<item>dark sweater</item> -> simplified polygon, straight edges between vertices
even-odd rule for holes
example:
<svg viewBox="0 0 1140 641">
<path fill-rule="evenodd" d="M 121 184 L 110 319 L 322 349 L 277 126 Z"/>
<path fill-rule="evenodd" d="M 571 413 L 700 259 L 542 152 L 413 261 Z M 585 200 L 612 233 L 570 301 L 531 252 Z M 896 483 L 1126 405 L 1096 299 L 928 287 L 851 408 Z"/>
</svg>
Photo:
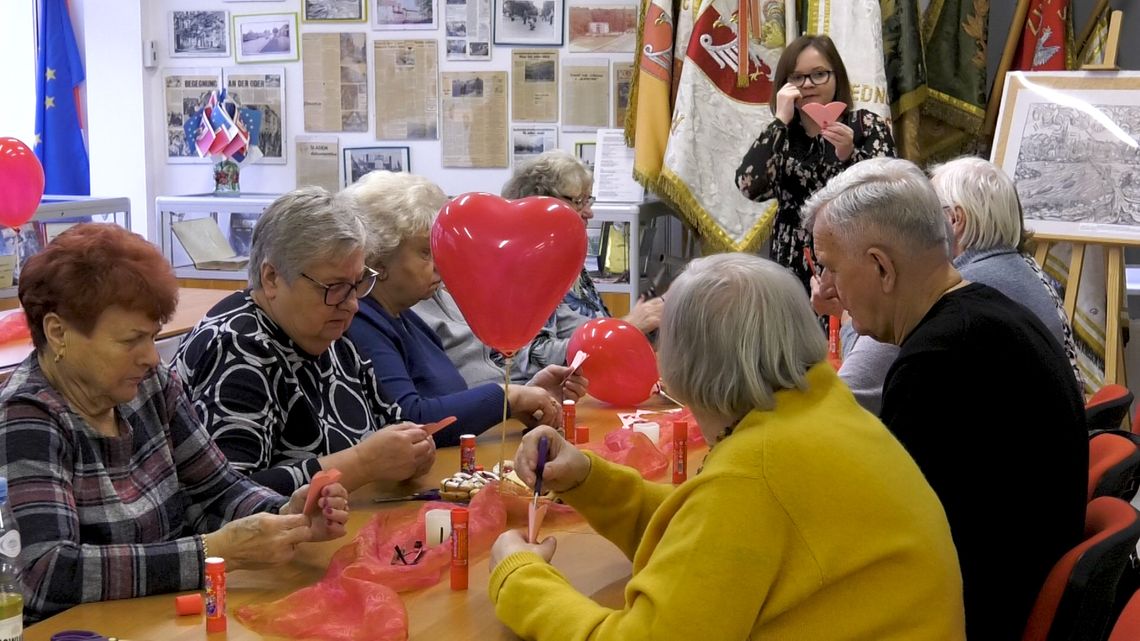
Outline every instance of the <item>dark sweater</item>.
<svg viewBox="0 0 1140 641">
<path fill-rule="evenodd" d="M 963 576 L 968 639 L 1020 639 L 1033 604 L 1053 564 L 1082 539 L 1087 490 L 1088 448 L 1083 405 L 1069 361 L 1050 331 L 1033 314 L 992 288 L 974 283 L 943 296 L 904 340 L 898 357 L 886 377 L 881 418 L 912 455 L 943 503 L 957 548 Z"/>
<path fill-rule="evenodd" d="M 366 359 L 370 359 L 384 400 L 398 405 L 404 419 L 419 423 L 429 423 L 454 415 L 459 421 L 435 435 L 438 446 L 458 445 L 460 434 L 470 433 L 478 434 L 502 421 L 504 391 L 498 384 L 486 383 L 470 389 L 443 349 L 440 339 L 414 311 L 406 310 L 397 317 L 389 315 L 374 298 L 369 297 L 360 301 L 359 309 L 346 335 Z"/>
</svg>

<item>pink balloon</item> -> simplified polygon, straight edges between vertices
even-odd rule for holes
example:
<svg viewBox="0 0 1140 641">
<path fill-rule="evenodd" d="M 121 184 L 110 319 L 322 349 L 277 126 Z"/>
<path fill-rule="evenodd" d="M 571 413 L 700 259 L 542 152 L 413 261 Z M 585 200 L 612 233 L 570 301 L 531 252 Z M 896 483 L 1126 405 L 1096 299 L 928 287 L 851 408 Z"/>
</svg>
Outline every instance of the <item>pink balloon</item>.
<svg viewBox="0 0 1140 641">
<path fill-rule="evenodd" d="M 571 360 L 579 350 L 590 355 L 581 365 L 582 372 L 589 381 L 589 393 L 597 399 L 617 405 L 636 405 L 646 400 L 653 392 L 653 388 L 659 378 L 658 374 L 656 356 L 646 337 L 639 329 L 623 320 L 611 318 L 593 319 L 579 327 L 571 337 L 567 351 L 567 358 Z"/>
<path fill-rule="evenodd" d="M 31 219 L 40 203 L 44 191 L 45 177 L 41 164 L 33 151 L 18 139 L 9 137 L 0 137 L 0 224 L 12 227 L 18 227 Z"/>
<path fill-rule="evenodd" d="M 467 193 L 454 198 L 441 209 L 431 233 L 431 246 L 436 266 L 444 282 L 476 336 L 484 343 L 504 353 L 511 354 L 530 341 L 544 325 L 575 281 L 583 268 L 586 252 L 586 236 L 580 215 L 562 201 L 547 197 L 532 197 L 511 201 L 486 193 Z"/>
</svg>

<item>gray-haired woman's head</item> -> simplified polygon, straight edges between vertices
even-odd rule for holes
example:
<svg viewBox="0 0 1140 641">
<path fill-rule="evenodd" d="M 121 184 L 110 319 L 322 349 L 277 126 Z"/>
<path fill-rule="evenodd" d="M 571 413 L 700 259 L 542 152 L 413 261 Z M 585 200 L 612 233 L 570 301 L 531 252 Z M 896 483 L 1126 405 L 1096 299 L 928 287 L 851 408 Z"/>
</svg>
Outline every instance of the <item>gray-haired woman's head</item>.
<svg viewBox="0 0 1140 641">
<path fill-rule="evenodd" d="M 447 202 L 447 197 L 441 188 L 426 178 L 413 174 L 384 171 L 371 171 L 342 192 L 354 200 L 357 205 L 368 233 L 368 245 L 366 249 L 366 264 L 375 268 L 377 264 L 390 258 L 401 244 L 412 237 L 428 234 L 440 208 Z"/>
<path fill-rule="evenodd" d="M 563 199 L 574 199 L 589 194 L 592 183 L 592 176 L 587 168 L 574 156 L 562 150 L 551 150 L 541 154 L 532 161 L 518 168 L 501 190 L 501 197 L 509 199 L 517 199 L 532 196 L 548 196 Z"/>
<path fill-rule="evenodd" d="M 750 254 L 728 253 L 693 260 L 671 286 L 665 300 L 659 347 L 660 372 L 670 391 L 694 407 L 736 420 L 754 409 L 773 408 L 775 391 L 806 387 L 806 370 L 825 358 L 827 345 L 800 283 L 789 271 L 772 262 Z"/>
<path fill-rule="evenodd" d="M 263 264 L 270 264 L 290 283 L 294 282 L 308 266 L 348 254 L 365 246 L 367 236 L 354 201 L 341 195 L 335 195 L 320 187 L 306 186 L 284 194 L 271 203 L 258 220 L 253 232 L 248 275 L 251 288 L 255 290 L 262 289 L 261 274 Z"/>
<path fill-rule="evenodd" d="M 961 157 L 936 166 L 930 170 L 932 183 L 944 208 L 950 208 L 960 250 L 987 250 L 1001 247 L 1020 248 L 1025 239 L 1025 235 L 1021 204 L 1014 183 L 1004 171 L 989 161 L 975 157 Z"/>
</svg>

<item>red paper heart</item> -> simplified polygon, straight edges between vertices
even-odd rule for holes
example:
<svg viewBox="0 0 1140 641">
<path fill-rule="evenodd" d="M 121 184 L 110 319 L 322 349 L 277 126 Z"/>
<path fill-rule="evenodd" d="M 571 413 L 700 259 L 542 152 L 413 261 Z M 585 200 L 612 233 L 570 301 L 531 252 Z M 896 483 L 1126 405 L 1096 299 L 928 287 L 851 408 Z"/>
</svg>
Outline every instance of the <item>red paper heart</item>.
<svg viewBox="0 0 1140 641">
<path fill-rule="evenodd" d="M 22 225 L 32 218 L 41 201 L 45 185 L 45 176 L 41 165 L 34 152 L 21 141 L 10 137 L 0 137 L 0 224 L 14 228 Z"/>
<path fill-rule="evenodd" d="M 544 325 L 575 281 L 583 268 L 586 252 L 586 235 L 582 220 L 576 211 L 558 199 L 546 197 L 531 197 L 511 202 L 488 193 L 467 193 L 450 200 L 441 210 L 431 232 L 431 245 L 437 269 L 475 335 L 486 344 L 504 353 L 513 353 L 531 340 Z"/>
<path fill-rule="evenodd" d="M 808 103 L 801 106 L 801 111 L 806 114 L 821 127 L 825 127 L 831 123 L 837 121 L 847 106 L 844 102 L 832 102 L 825 105 L 817 103 Z"/>
</svg>

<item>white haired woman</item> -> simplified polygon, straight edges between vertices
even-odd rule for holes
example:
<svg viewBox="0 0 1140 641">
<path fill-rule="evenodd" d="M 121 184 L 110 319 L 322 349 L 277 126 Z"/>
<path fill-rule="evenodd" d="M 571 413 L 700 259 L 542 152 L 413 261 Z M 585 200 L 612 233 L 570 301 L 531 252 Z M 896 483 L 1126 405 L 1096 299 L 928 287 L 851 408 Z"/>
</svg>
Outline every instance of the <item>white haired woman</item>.
<svg viewBox="0 0 1140 641">
<path fill-rule="evenodd" d="M 286 494 L 309 481 L 321 469 L 339 469 L 343 486 L 351 490 L 373 481 L 399 481 L 426 473 L 435 459 L 434 441 L 418 426 L 400 421 L 399 408 L 383 401 L 372 368 L 344 335 L 358 307 L 358 300 L 368 295 L 376 281 L 376 273 L 364 266 L 365 231 L 352 200 L 334 196 L 320 187 L 304 187 L 280 196 L 264 212 L 254 228 L 249 269 L 250 288 L 230 295 L 215 306 L 184 340 L 176 356 L 176 364 L 209 431 L 229 460 L 261 484 Z"/>
<path fill-rule="evenodd" d="M 1033 257 L 1024 250 L 1028 235 L 1024 226 L 1022 210 L 1014 183 L 999 167 L 981 158 L 962 157 L 931 168 L 931 180 L 953 232 L 953 264 L 964 279 L 990 286 L 1032 311 L 1065 350 L 1073 369 L 1078 386 L 1083 387 L 1072 330 L 1060 300 Z M 840 374 L 864 407 L 877 414 L 880 409 L 884 381 L 899 352 L 898 346 L 859 336 L 849 322 L 844 324 L 841 341 L 845 355 Z M 820 313 L 843 313 L 832 288 L 822 292 L 817 278 L 813 284 L 813 304 Z"/>
<path fill-rule="evenodd" d="M 593 217 L 592 206 L 595 200 L 592 194 L 593 177 L 589 171 L 577 158 L 562 150 L 552 150 L 540 154 L 535 160 L 520 167 L 501 189 L 501 196 L 508 199 L 517 199 L 532 196 L 548 196 L 563 200 L 577 211 L 585 224 Z M 577 328 L 591 319 L 611 316 L 584 267 L 577 282 L 565 296 L 548 325 L 558 341 L 552 343 L 550 362 L 564 362 L 566 347 L 570 337 Z M 662 299 L 642 297 L 624 319 L 648 335 L 658 328 L 662 308 Z"/>
<path fill-rule="evenodd" d="M 623 608 L 609 610 L 576 591 L 549 563 L 556 549 L 553 537 L 531 546 L 517 530 L 503 533 L 493 547 L 490 595 L 500 619 L 526 639 L 771 639 L 964 639 L 962 588 L 950 529 L 940 503 L 913 460 L 877 419 L 861 409 L 825 361 L 826 345 L 797 278 L 775 263 L 746 254 L 723 254 L 695 260 L 670 288 L 660 334 L 661 372 L 671 391 L 690 405 L 711 448 L 699 473 L 676 488 L 646 482 L 635 472 L 578 450 L 544 427 L 522 438 L 515 466 L 524 481 L 534 483 L 538 438 L 552 439 L 542 483 L 583 514 L 598 532 L 620 547 L 634 563 Z"/>
<path fill-rule="evenodd" d="M 435 435 L 438 445 L 456 445 L 462 433 L 480 433 L 501 421 L 504 399 L 504 387 L 491 382 L 470 388 L 443 349 L 440 339 L 411 307 L 433 296 L 441 282 L 432 257 L 429 235 L 435 216 L 447 199 L 442 190 L 425 178 L 410 174 L 374 170 L 346 189 L 345 195 L 357 203 L 369 238 L 365 262 L 377 275 L 376 286 L 362 300 L 347 335 L 366 358 L 370 359 L 385 400 L 399 406 L 405 417 L 424 424 L 455 415 L 457 422 Z M 565 366 L 548 365 L 528 385 L 510 385 L 507 401 L 510 415 L 533 427 L 536 413 L 541 413 L 541 422 L 560 427 L 562 396 L 577 400 L 585 391 L 585 379 L 576 374 L 563 384 L 569 371 Z"/>
</svg>

